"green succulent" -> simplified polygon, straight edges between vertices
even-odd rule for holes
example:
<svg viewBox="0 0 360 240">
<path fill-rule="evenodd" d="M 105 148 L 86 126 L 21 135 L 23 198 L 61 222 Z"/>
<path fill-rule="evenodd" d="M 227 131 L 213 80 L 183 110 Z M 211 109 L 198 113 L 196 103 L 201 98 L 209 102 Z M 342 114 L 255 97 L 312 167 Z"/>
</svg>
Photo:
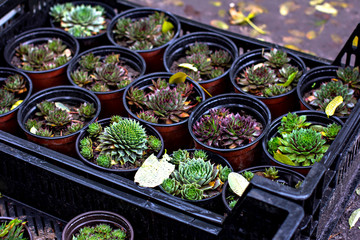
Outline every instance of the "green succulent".
<svg viewBox="0 0 360 240">
<path fill-rule="evenodd" d="M 123 81 L 127 81 L 127 73 L 128 73 L 126 69 L 118 64 L 119 63 L 107 63 L 99 65 L 95 68 L 94 79 L 97 81 L 101 81 L 105 83 L 109 86 L 116 86 Z"/>
<path fill-rule="evenodd" d="M 18 100 L 15 98 L 15 94 L 6 90 L 2 88 L 0 90 L 0 109 L 9 109 L 10 111 L 11 106 Z"/>
<path fill-rule="evenodd" d="M 289 89 L 281 85 L 273 84 L 274 85 L 269 85 L 268 87 L 264 89 L 263 94 L 264 97 L 271 97 L 280 95 L 285 93 L 289 91 Z"/>
<path fill-rule="evenodd" d="M 88 73 L 89 72 L 81 70 L 77 70 L 71 73 L 70 72 L 71 77 L 75 84 L 76 84 L 80 87 L 82 87 L 88 84 L 92 83 L 92 79 Z"/>
<path fill-rule="evenodd" d="M 69 113 L 65 110 L 59 108 L 55 108 L 55 110 L 51 111 L 50 110 L 48 115 L 44 117 L 47 122 L 46 125 L 54 127 L 55 126 L 62 126 L 66 125 L 71 122 L 71 117 Z"/>
<path fill-rule="evenodd" d="M 24 77 L 18 74 L 14 74 L 7 77 L 7 78 L 5 81 L 4 89 L 10 92 L 20 94 L 27 91 L 26 84 Z M 1 98 L 2 100 L 2 97 Z"/>
<path fill-rule="evenodd" d="M 95 122 L 91 123 L 88 127 L 87 132 L 89 133 L 90 137 L 97 137 L 102 131 L 103 130 L 101 124 L 97 122 Z"/>
<path fill-rule="evenodd" d="M 325 127 L 323 133 L 324 137 L 325 137 L 329 140 L 334 140 L 336 136 L 337 136 L 342 127 L 341 126 L 341 125 L 335 123 L 331 123 L 333 124 L 329 124 L 326 128 Z"/>
<path fill-rule="evenodd" d="M 208 156 L 206 152 L 202 150 L 195 150 L 193 154 L 193 158 L 199 159 L 199 158 L 204 160 L 204 161 L 208 160 Z"/>
<path fill-rule="evenodd" d="M 278 49 L 274 48 L 269 51 L 271 52 L 265 52 L 263 55 L 263 57 L 267 60 L 266 63 L 268 65 L 272 67 L 273 68 L 280 68 L 284 66 L 286 64 L 290 62 L 290 58 L 288 58 L 287 54 L 285 51 Z"/>
<path fill-rule="evenodd" d="M 96 66 L 100 64 L 101 63 L 100 59 L 101 60 L 100 56 L 95 56 L 93 52 L 91 52 L 89 53 L 81 56 L 79 62 L 80 67 L 87 71 L 91 71 L 95 70 Z"/>
<path fill-rule="evenodd" d="M 219 171 L 219 177 L 222 182 L 223 182 L 227 181 L 228 177 L 229 173 L 230 175 L 231 169 L 227 166 L 223 167 L 222 165 L 218 165 Z"/>
<path fill-rule="evenodd" d="M 280 75 L 279 79 L 279 83 L 284 83 L 288 81 L 290 79 L 288 78 L 293 78 L 291 81 L 291 83 L 292 87 L 296 87 L 297 84 L 299 80 L 303 73 L 302 71 L 299 71 L 298 67 L 290 65 L 291 64 L 285 64 L 279 71 L 279 75 Z"/>
<path fill-rule="evenodd" d="M 103 240 L 107 239 L 116 240 L 125 240 L 126 238 L 126 230 L 122 228 L 114 229 L 109 225 L 106 223 L 101 223 L 94 226 L 90 226 L 90 227 L 86 226 L 79 229 L 78 233 L 74 234 L 72 237 L 73 240 L 99 240 L 99 239 Z"/>
<path fill-rule="evenodd" d="M 69 134 L 74 133 L 81 130 L 84 126 L 85 125 L 81 122 L 74 122 L 72 123 L 70 124 L 72 125 L 68 125 L 67 130 Z"/>
<path fill-rule="evenodd" d="M 274 167 L 269 167 L 271 168 L 265 168 L 264 177 L 265 177 L 271 180 L 274 180 L 280 177 L 278 175 L 278 170 Z"/>
<path fill-rule="evenodd" d="M 109 87 L 104 83 L 95 82 L 97 83 L 93 84 L 91 88 L 90 89 L 91 91 L 98 92 L 105 92 L 110 91 Z"/>
<path fill-rule="evenodd" d="M 133 163 L 139 158 L 141 158 L 144 152 L 147 148 L 146 144 L 147 142 L 147 137 L 145 129 L 135 120 L 128 119 L 123 119 L 118 122 L 114 122 L 104 129 L 104 131 L 100 134 L 99 139 L 100 143 L 95 150 L 101 151 L 102 154 L 106 154 L 111 156 L 116 162 L 120 162 L 122 165 L 127 162 Z"/>
<path fill-rule="evenodd" d="M 241 175 L 250 182 L 254 176 L 254 173 L 250 171 L 247 171 L 247 170 L 243 172 L 242 171 Z"/>
<path fill-rule="evenodd" d="M 25 125 L 26 129 L 30 131 L 33 127 L 34 128 L 37 130 L 41 128 L 42 124 L 42 122 L 40 121 L 34 120 L 36 119 L 31 119 L 29 118 L 25 123 Z"/>
<path fill-rule="evenodd" d="M 172 155 L 171 162 L 177 165 L 179 165 L 180 162 L 184 162 L 188 160 L 190 157 L 190 155 L 188 151 L 187 150 L 179 149 L 175 151 L 174 151 Z M 205 158 L 204 160 L 206 160 Z"/>
<path fill-rule="evenodd" d="M 162 143 L 160 139 L 152 135 L 151 134 L 148 138 L 148 144 L 150 148 L 157 152 L 160 151 L 161 147 L 162 147 Z"/>
<path fill-rule="evenodd" d="M 360 88 L 360 81 L 359 68 L 358 66 L 353 68 L 352 68 L 348 66 L 344 68 L 338 68 L 337 73 L 336 71 L 338 78 L 340 78 L 345 84 L 349 84 L 352 88 Z"/>
<path fill-rule="evenodd" d="M 187 184 L 183 185 L 180 191 L 182 198 L 189 200 L 199 200 L 203 199 L 203 190 L 198 187 L 200 186 L 194 183 L 193 183 L 191 184 Z"/>
<path fill-rule="evenodd" d="M 0 226 L 0 235 L 1 239 L 8 240 L 27 240 L 27 238 L 23 237 L 23 233 L 25 229 L 25 224 L 27 223 L 17 218 L 16 218 L 9 221 L 3 222 Z"/>
<path fill-rule="evenodd" d="M 142 106 L 146 100 L 145 91 L 142 89 L 131 87 L 129 90 L 127 95 L 126 96 L 127 101 L 129 105 L 134 105 L 142 109 L 143 108 Z"/>
<path fill-rule="evenodd" d="M 282 117 L 281 122 L 278 128 L 278 131 L 280 134 L 285 133 L 290 133 L 294 130 L 302 128 L 305 128 L 311 125 L 311 122 L 306 122 L 306 115 L 303 115 L 299 116 L 295 113 L 291 113 L 289 112 L 286 116 Z"/>
<path fill-rule="evenodd" d="M 83 147 L 88 147 L 92 148 L 93 144 L 92 140 L 90 139 L 92 138 L 86 137 L 80 140 L 80 146 Z"/>
<path fill-rule="evenodd" d="M 93 158 L 94 154 L 94 153 L 92 148 L 88 146 L 82 146 L 80 152 L 80 153 L 84 158 L 89 159 Z"/>
<path fill-rule="evenodd" d="M 53 137 L 54 135 L 52 131 L 47 128 L 42 128 L 42 127 L 38 129 L 37 130 L 35 134 L 39 136 L 48 137 Z"/>
<path fill-rule="evenodd" d="M 156 12 L 146 17 L 133 20 L 129 18 L 119 18 L 113 31 L 114 35 L 114 38 L 119 45 L 127 47 L 133 50 L 147 50 L 155 48 L 163 45 L 171 40 L 174 36 L 175 30 L 171 29 L 164 31 L 162 27 L 164 23 L 169 18 L 162 12 Z"/>
<path fill-rule="evenodd" d="M 109 168 L 111 165 L 111 156 L 109 155 L 104 154 L 100 154 L 97 158 L 96 161 L 97 164 L 102 167 Z"/>
<path fill-rule="evenodd" d="M 93 103 L 86 103 L 86 102 L 81 104 L 78 110 L 80 116 L 84 117 L 85 119 L 92 118 L 96 112 L 96 109 Z"/>
<path fill-rule="evenodd" d="M 56 108 L 55 102 L 52 102 L 45 100 L 36 105 L 38 110 L 41 111 L 34 114 L 37 116 L 48 116 L 50 112 L 55 110 Z"/>
<path fill-rule="evenodd" d="M 143 111 L 139 112 L 137 116 L 139 117 L 139 118 L 151 123 L 157 123 L 159 122 L 159 118 L 156 116 L 155 115 L 152 111 Z"/>
<path fill-rule="evenodd" d="M 210 55 L 211 54 L 211 50 L 210 50 L 208 45 L 203 43 L 197 42 L 196 42 L 188 47 L 190 48 L 185 51 L 186 55 L 192 55 L 197 53 L 201 53 L 206 55 Z"/>
<path fill-rule="evenodd" d="M 166 178 L 161 185 L 164 190 L 168 193 L 172 195 L 176 195 L 180 194 L 181 184 L 179 182 L 172 178 Z"/>
</svg>

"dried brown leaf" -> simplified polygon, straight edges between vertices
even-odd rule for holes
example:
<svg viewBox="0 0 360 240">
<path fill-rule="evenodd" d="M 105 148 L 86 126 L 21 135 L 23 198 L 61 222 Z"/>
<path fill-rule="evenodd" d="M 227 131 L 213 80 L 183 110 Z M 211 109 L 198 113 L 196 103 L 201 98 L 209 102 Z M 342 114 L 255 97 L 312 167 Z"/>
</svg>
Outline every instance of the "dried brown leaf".
<svg viewBox="0 0 360 240">
<path fill-rule="evenodd" d="M 286 19 L 285 22 L 285 24 L 294 24 L 298 22 L 296 19 Z"/>
<path fill-rule="evenodd" d="M 287 44 L 300 44 L 303 40 L 300 38 L 289 36 L 286 36 L 282 37 L 283 42 Z"/>
<path fill-rule="evenodd" d="M 290 44 L 285 44 L 284 47 L 297 51 L 302 52 L 316 56 L 316 55 L 315 53 L 308 50 L 304 50 L 294 45 Z"/>
<path fill-rule="evenodd" d="M 268 11 L 265 7 L 255 4 L 250 3 L 244 7 L 244 10 L 248 12 L 252 12 L 258 14 L 260 14 L 268 12 Z"/>
<path fill-rule="evenodd" d="M 305 33 L 299 30 L 293 29 L 287 31 L 292 35 L 296 37 L 301 38 L 305 36 Z"/>
<path fill-rule="evenodd" d="M 306 38 L 310 40 L 311 40 L 317 37 L 317 35 L 315 31 L 313 30 L 309 31 L 306 33 Z"/>
<path fill-rule="evenodd" d="M 301 7 L 299 6 L 301 5 L 297 5 L 295 2 L 291 1 L 289 1 L 282 3 L 279 7 L 279 11 L 282 16 L 285 16 L 289 14 L 289 12 L 291 12 L 296 10 Z"/>
<path fill-rule="evenodd" d="M 228 23 L 227 25 L 225 22 L 224 22 L 220 20 L 211 20 L 210 25 L 211 25 L 218 28 L 225 30 L 229 29 Z"/>
<path fill-rule="evenodd" d="M 226 16 L 226 10 L 222 9 L 221 8 L 218 12 L 218 16 L 222 18 Z"/>
<path fill-rule="evenodd" d="M 309 7 L 305 9 L 304 13 L 307 15 L 313 15 L 316 11 L 317 10 L 313 7 Z"/>
<path fill-rule="evenodd" d="M 334 43 L 341 45 L 343 42 L 342 38 L 337 34 L 331 34 L 331 38 Z"/>
<path fill-rule="evenodd" d="M 330 15 L 336 16 L 338 12 L 336 8 L 335 8 L 329 3 L 325 3 L 321 5 L 316 5 L 315 8 L 316 10 L 327 14 L 332 14 Z"/>
</svg>

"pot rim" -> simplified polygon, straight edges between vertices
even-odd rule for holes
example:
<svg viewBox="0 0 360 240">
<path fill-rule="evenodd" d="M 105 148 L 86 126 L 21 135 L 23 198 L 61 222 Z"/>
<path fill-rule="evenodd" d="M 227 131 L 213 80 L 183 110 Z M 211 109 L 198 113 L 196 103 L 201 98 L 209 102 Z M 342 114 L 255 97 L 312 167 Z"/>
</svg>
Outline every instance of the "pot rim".
<svg viewBox="0 0 360 240">
<path fill-rule="evenodd" d="M 16 218 L 26 222 L 28 222 L 28 221 L 20 219 L 19 217 L 12 217 L 4 216 L 0 216 L 0 222 L 3 221 L 10 221 Z M 31 231 L 29 227 L 28 228 L 28 224 L 25 224 L 24 227 L 24 233 L 25 231 L 27 232 L 29 236 L 29 240 L 30 240 L 34 239 Z"/>
</svg>

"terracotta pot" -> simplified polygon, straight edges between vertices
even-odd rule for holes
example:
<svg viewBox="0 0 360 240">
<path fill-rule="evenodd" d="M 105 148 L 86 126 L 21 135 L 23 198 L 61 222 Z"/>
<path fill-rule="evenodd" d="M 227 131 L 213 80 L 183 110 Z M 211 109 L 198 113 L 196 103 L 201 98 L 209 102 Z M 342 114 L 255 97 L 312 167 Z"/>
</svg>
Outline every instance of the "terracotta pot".
<svg viewBox="0 0 360 240">
<path fill-rule="evenodd" d="M 163 61 L 163 55 L 166 48 L 179 36 L 181 28 L 180 27 L 180 21 L 171 13 L 160 9 L 152 8 L 133 8 L 135 9 L 130 9 L 123 12 L 114 17 L 108 27 L 107 32 L 107 36 L 111 43 L 115 45 L 119 45 L 115 40 L 113 31 L 119 18 L 130 18 L 135 20 L 147 17 L 152 14 L 156 12 L 162 12 L 168 17 L 168 21 L 172 23 L 174 27 L 174 37 L 168 42 L 161 46 L 148 50 L 135 50 L 144 58 L 147 67 L 146 71 L 147 73 L 163 71 L 164 70 Z"/>
<path fill-rule="evenodd" d="M 194 200 L 182 199 L 181 197 L 181 200 L 188 202 L 203 208 L 214 211 L 218 213 L 222 213 L 225 211 L 224 210 L 221 206 L 221 191 L 216 195 L 212 197 L 207 198 L 200 200 Z M 232 172 L 234 170 L 233 169 L 229 162 L 223 157 L 220 155 L 207 150 L 203 150 L 207 153 L 209 161 L 211 161 L 211 163 L 220 164 L 224 167 L 226 166 L 230 168 Z M 163 189 L 161 185 L 159 186 L 161 190 L 162 191 L 173 198 L 178 198 L 180 197 L 173 196 L 168 193 Z M 186 150 L 190 153 L 192 153 L 198 149 L 184 149 Z M 224 187 L 225 185 L 221 186 Z"/>
<path fill-rule="evenodd" d="M 152 85 L 152 80 L 155 80 L 159 78 L 164 79 L 169 79 L 172 75 L 171 73 L 163 72 L 148 74 L 143 76 L 136 81 L 131 83 L 125 90 L 123 98 L 123 102 L 126 110 L 131 118 L 134 118 L 141 122 L 145 123 L 154 127 L 161 135 L 164 139 L 165 149 L 167 149 L 168 153 L 181 148 L 185 149 L 192 147 L 192 142 L 191 137 L 187 129 L 187 123 L 188 119 L 183 120 L 177 123 L 169 124 L 161 124 L 151 123 L 143 120 L 137 117 L 132 111 L 127 102 L 126 96 L 128 91 L 132 87 L 136 87 L 144 89 Z M 192 83 L 197 94 L 199 96 L 203 99 L 205 98 L 205 94 L 199 85 L 195 82 L 188 78 L 187 77 L 186 82 Z"/>
<path fill-rule="evenodd" d="M 12 134 L 18 135 L 20 131 L 21 132 L 17 123 L 16 116 L 17 112 L 21 105 L 20 103 L 20 105 L 6 113 L 2 114 L 0 114 L 0 130 L 8 132 Z M 26 102 L 30 96 L 32 92 L 32 88 L 33 88 L 31 79 L 25 74 L 15 69 L 9 68 L 0 68 L 0 83 L 6 80 L 7 77 L 12 75 L 17 74 L 21 75 L 24 79 L 26 83 L 27 92 L 20 94 L 20 99 L 18 100 L 23 100 L 23 102 Z"/>
<path fill-rule="evenodd" d="M 188 129 L 194 141 L 196 149 L 205 149 L 216 153 L 226 158 L 236 172 L 237 171 L 252 166 L 255 160 L 260 158 L 261 146 L 259 143 L 269 129 L 271 118 L 271 114 L 267 106 L 259 100 L 251 96 L 234 93 L 229 93 L 227 94 L 222 94 L 208 99 L 200 104 L 196 110 L 190 114 L 188 125 Z M 229 109 L 234 113 L 242 111 L 242 110 L 256 119 L 263 125 L 263 131 L 257 139 L 251 143 L 244 146 L 231 149 L 224 149 L 211 147 L 199 141 L 196 137 L 192 130 L 193 126 L 203 115 L 208 113 L 211 108 L 219 108 L 221 107 L 225 107 Z"/>
<path fill-rule="evenodd" d="M 274 119 L 288 112 L 299 110 L 299 106 L 297 97 L 296 92 L 296 88 L 294 88 L 288 92 L 277 96 L 270 97 L 266 97 L 256 96 L 243 91 L 237 83 L 236 78 L 247 68 L 252 66 L 267 61 L 262 56 L 264 49 L 256 49 L 240 56 L 236 59 L 232 66 L 229 74 L 231 83 L 235 91 L 235 92 L 250 95 L 260 100 L 266 104 L 270 110 L 273 119 Z M 306 66 L 304 62 L 297 56 L 291 52 L 287 52 L 289 58 L 291 59 L 290 64 L 294 66 L 298 67 L 299 71 L 306 72 Z M 270 49 L 266 49 L 264 51 L 270 51 Z"/>
<path fill-rule="evenodd" d="M 278 130 L 278 126 L 280 125 L 282 117 L 287 115 L 283 115 L 274 120 L 271 124 L 269 130 L 265 136 L 262 141 L 262 146 L 264 153 L 265 159 L 269 161 L 272 165 L 277 166 L 281 166 L 290 169 L 299 173 L 306 176 L 311 169 L 312 166 L 291 166 L 280 162 L 275 159 L 268 151 L 268 142 L 271 138 L 279 135 Z M 302 111 L 304 110 L 294 112 L 299 116 L 306 115 L 306 121 L 315 124 L 325 126 L 332 123 L 336 123 L 342 126 L 345 124 L 337 117 L 327 117 L 326 114 L 319 111 L 308 110 Z"/>
<path fill-rule="evenodd" d="M 67 76 L 71 84 L 78 86 L 73 80 L 70 74 L 75 71 L 79 66 L 79 61 L 82 56 L 92 53 L 96 56 L 106 57 L 105 56 L 113 53 L 120 54 L 119 59 L 123 61 L 130 66 L 135 70 L 139 72 L 139 77 L 145 74 L 146 65 L 144 59 L 137 53 L 128 49 L 121 47 L 112 46 L 104 46 L 93 48 L 79 54 L 69 66 L 67 70 Z M 126 115 L 126 111 L 123 105 L 123 101 L 122 100 L 125 87 L 123 88 L 107 92 L 94 92 L 99 99 L 101 103 L 102 108 L 100 118 L 105 118 L 109 117 L 113 115 L 119 115 L 124 116 Z"/>
<path fill-rule="evenodd" d="M 104 31 L 96 35 L 91 36 L 87 37 L 75 37 L 78 41 L 80 45 L 81 52 L 82 52 L 91 48 L 92 48 L 103 45 L 110 44 L 107 37 L 106 36 L 106 28 Z M 69 1 L 67 2 L 72 2 L 75 6 L 85 4 L 83 5 L 99 6 L 103 7 L 105 10 L 106 19 L 106 24 L 109 24 L 111 20 L 116 14 L 114 8 L 113 8 L 106 4 L 102 2 L 98 1 Z M 50 23 L 51 27 L 55 28 L 59 28 L 62 29 L 59 23 L 54 22 L 54 18 L 50 17 Z"/>
<path fill-rule="evenodd" d="M 124 229 L 126 232 L 126 240 L 134 240 L 134 231 L 130 223 L 127 219 L 120 215 L 112 212 L 106 211 L 91 211 L 79 215 L 70 220 L 66 225 L 62 233 L 62 240 L 72 240 L 74 234 L 78 233 L 79 230 L 84 227 L 88 227 L 95 226 L 99 224 L 106 224 L 110 225 L 114 229 Z"/>
<path fill-rule="evenodd" d="M 7 44 L 4 49 L 4 58 L 6 62 L 9 66 L 13 67 L 25 73 L 29 76 L 32 81 L 33 85 L 33 91 L 37 92 L 44 89 L 55 86 L 68 84 L 66 76 L 66 71 L 67 67 L 79 53 L 79 44 L 75 38 L 63 30 L 51 28 L 37 28 L 24 32 L 13 39 L 9 40 Z M 40 44 L 46 42 L 48 39 L 58 38 L 62 40 L 64 44 L 66 44 L 72 53 L 72 59 L 65 64 L 59 67 L 53 69 L 40 71 L 29 71 L 17 68 L 12 62 L 12 60 L 15 54 L 15 50 L 19 45 L 24 43 L 35 44 Z"/>
<path fill-rule="evenodd" d="M 23 236 L 21 237 L 28 239 L 28 240 L 32 240 L 34 239 L 31 232 L 29 228 L 26 223 L 26 225 L 24 225 L 24 227 Z M 0 216 L 0 225 L 6 222 L 10 222 L 12 220 L 16 218 L 12 217 L 6 217 Z"/>
<path fill-rule="evenodd" d="M 196 32 L 185 35 L 180 38 L 175 40 L 165 51 L 164 56 L 164 64 L 166 71 L 171 72 L 170 68 L 173 64 L 177 60 L 186 56 L 185 51 L 187 51 L 191 45 L 197 42 L 199 43 L 203 43 L 209 46 L 209 49 L 213 51 L 218 50 L 224 50 L 228 52 L 231 56 L 232 60 L 230 64 L 238 57 L 238 50 L 235 44 L 228 38 L 216 33 L 206 32 Z M 226 71 L 221 75 L 217 77 L 212 79 L 199 81 L 198 83 L 203 87 L 213 96 L 224 93 L 226 92 L 228 87 L 230 67 L 224 70 Z"/>
<path fill-rule="evenodd" d="M 291 187 L 295 188 L 296 184 L 300 181 L 302 181 L 306 178 L 303 175 L 295 171 L 279 166 L 276 167 L 277 171 L 278 169 L 278 174 L 279 178 L 275 180 L 281 184 L 284 184 L 290 187 Z M 229 212 L 232 210 L 229 205 L 227 198 L 229 195 L 229 186 L 228 182 L 226 182 L 223 187 L 222 196 L 222 201 L 225 207 L 227 212 Z M 269 165 L 264 165 L 262 166 L 257 166 L 249 168 L 243 170 L 238 172 L 240 174 L 244 172 L 245 171 L 249 171 L 254 173 L 259 172 L 265 172 L 265 169 L 268 168 L 273 167 Z"/>
<path fill-rule="evenodd" d="M 93 103 L 96 109 L 96 113 L 92 119 L 90 119 L 88 123 L 84 125 L 84 128 L 97 119 L 100 113 L 101 107 L 100 101 L 98 99 L 93 93 L 84 89 L 72 86 L 56 86 L 58 87 L 49 88 L 41 91 L 30 97 L 27 102 L 23 104 L 19 110 L 17 115 L 17 119 L 18 123 L 22 130 L 26 135 L 27 139 L 40 145 L 47 147 L 51 149 L 71 156 L 76 156 L 75 145 L 76 139 L 80 131 L 75 132 L 65 136 L 51 137 L 47 137 L 39 136 L 28 131 L 25 127 L 25 122 L 36 113 L 36 105 L 44 100 L 66 102 L 74 104 L 84 102 Z"/>
<path fill-rule="evenodd" d="M 100 166 L 97 164 L 83 157 L 80 153 L 80 142 L 81 140 L 89 135 L 87 132 L 88 127 L 83 129 L 77 138 L 75 146 L 76 146 L 76 150 L 78 157 L 79 158 L 85 163 L 89 165 L 94 168 L 111 173 L 115 173 L 127 178 L 132 179 L 132 181 L 134 177 L 136 172 L 139 168 L 127 169 L 113 169 Z M 160 150 L 159 150 L 156 155 L 158 159 L 159 158 L 163 155 L 164 149 L 164 142 L 162 137 L 158 131 L 150 125 L 140 122 L 141 125 L 145 128 L 147 135 L 152 135 L 161 140 L 162 144 L 162 146 Z M 110 123 L 110 118 L 106 118 L 98 121 L 101 125 L 103 129 L 109 125 Z"/>
<path fill-rule="evenodd" d="M 339 67 L 337 66 L 321 66 L 314 68 L 307 72 L 299 81 L 297 88 L 297 95 L 300 101 L 300 109 L 303 110 L 316 110 L 316 109 L 304 100 L 304 95 L 308 92 L 312 90 L 320 87 L 321 83 L 325 82 L 329 82 L 332 78 L 337 78 L 337 74 L 336 71 L 337 71 Z M 346 121 L 349 116 L 345 116 L 339 116 L 340 119 L 344 122 Z"/>
</svg>

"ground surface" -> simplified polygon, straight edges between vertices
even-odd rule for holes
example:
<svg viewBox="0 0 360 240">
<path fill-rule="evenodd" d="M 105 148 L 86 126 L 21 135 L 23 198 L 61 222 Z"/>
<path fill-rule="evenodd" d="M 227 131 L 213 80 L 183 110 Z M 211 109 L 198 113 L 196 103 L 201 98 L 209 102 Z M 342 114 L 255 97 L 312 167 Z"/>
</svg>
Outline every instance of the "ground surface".
<svg viewBox="0 0 360 240">
<path fill-rule="evenodd" d="M 160 8 L 181 16 L 207 24 L 214 24 L 217 20 L 231 31 L 298 50 L 324 58 L 331 60 L 335 59 L 338 53 L 357 25 L 360 21 L 360 9 L 358 0 L 350 0 L 326 1 L 320 0 L 306 1 L 302 0 L 292 1 L 273 0 L 235 1 L 237 10 L 242 9 L 245 14 L 252 10 L 263 12 L 252 19 L 254 24 L 266 31 L 266 34 L 260 34 L 247 24 L 239 25 L 230 25 L 229 4 L 233 1 L 229 0 L 218 1 L 214 0 L 132 0 L 129 1 L 145 6 Z M 350 230 L 348 220 L 352 212 L 360 207 L 360 196 L 354 193 L 351 197 L 344 213 L 332 233 L 330 239 L 360 239 L 360 221 Z"/>
</svg>

